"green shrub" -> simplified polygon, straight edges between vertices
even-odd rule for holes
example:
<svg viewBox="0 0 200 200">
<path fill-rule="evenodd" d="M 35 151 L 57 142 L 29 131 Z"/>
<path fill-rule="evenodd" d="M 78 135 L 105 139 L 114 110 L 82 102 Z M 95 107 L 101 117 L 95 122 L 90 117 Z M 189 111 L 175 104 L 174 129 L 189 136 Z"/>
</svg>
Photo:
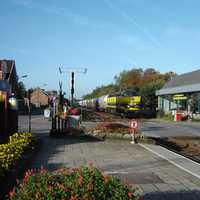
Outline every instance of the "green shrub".
<svg viewBox="0 0 200 200">
<path fill-rule="evenodd" d="M 164 114 L 165 114 L 163 110 L 158 110 L 157 114 L 157 118 L 163 118 Z"/>
<path fill-rule="evenodd" d="M 104 174 L 96 168 L 90 166 L 88 167 L 84 167 L 73 169 L 68 169 L 64 168 L 56 171 L 57 172 L 50 172 L 43 169 L 36 171 L 30 170 L 26 173 L 22 183 L 21 183 L 9 193 L 9 200 L 34 200 L 36 199 L 53 200 L 57 199 L 76 200 L 133 200 L 137 199 L 135 193 L 135 189 L 134 189 L 127 185 L 122 184 L 119 180 L 113 177 Z"/>
<path fill-rule="evenodd" d="M 30 133 L 15 133 L 15 134 L 9 137 L 9 142 L 6 144 L 1 144 L 0 147 L 0 177 L 2 177 L 4 176 L 6 172 L 8 172 L 15 166 L 17 162 L 22 156 L 25 151 L 33 147 L 34 143 L 36 142 L 36 138 Z"/>
<path fill-rule="evenodd" d="M 167 113 L 166 114 L 163 110 L 159 110 L 157 113 L 157 118 L 163 119 L 167 121 L 173 121 L 174 119 L 174 117 L 171 112 Z"/>
<path fill-rule="evenodd" d="M 166 113 L 165 115 L 164 113 L 163 119 L 169 121 L 173 121 L 174 119 L 174 115 L 173 117 L 172 113 Z"/>
</svg>

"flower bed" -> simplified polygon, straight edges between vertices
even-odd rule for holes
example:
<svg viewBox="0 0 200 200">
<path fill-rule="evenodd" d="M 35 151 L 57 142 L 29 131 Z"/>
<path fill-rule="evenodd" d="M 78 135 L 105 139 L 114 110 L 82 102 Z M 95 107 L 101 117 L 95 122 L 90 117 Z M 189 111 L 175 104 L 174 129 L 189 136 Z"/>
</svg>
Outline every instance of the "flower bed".
<svg viewBox="0 0 200 200">
<path fill-rule="evenodd" d="M 21 184 L 20 184 L 9 193 L 9 200 L 25 200 L 46 199 L 51 200 L 55 199 L 78 200 L 115 200 L 119 199 L 128 200 L 133 200 L 137 199 L 135 194 L 136 190 L 127 185 L 122 184 L 119 180 L 113 177 L 105 175 L 96 168 L 90 166 L 88 167 L 84 167 L 73 169 L 65 169 L 65 168 L 58 170 L 55 172 L 50 172 L 43 169 L 36 171 L 30 170 L 26 173 L 24 178 Z"/>
<path fill-rule="evenodd" d="M 95 133 L 112 133 L 125 135 L 123 134 L 129 134 L 129 127 L 126 126 L 120 123 L 116 123 L 112 122 L 112 123 L 107 122 L 103 122 L 101 123 L 97 123 L 95 128 L 89 130 L 92 134 L 92 132 Z"/>
<path fill-rule="evenodd" d="M 6 144 L 1 144 L 0 147 L 0 178 L 4 177 L 11 169 L 13 169 L 22 156 L 26 150 L 31 149 L 33 148 L 35 143 L 36 143 L 36 138 L 30 133 L 15 133 L 15 134 L 9 137 L 9 142 Z"/>
<path fill-rule="evenodd" d="M 95 128 L 90 129 L 85 131 L 86 134 L 101 138 L 110 138 L 123 139 L 121 138 L 127 139 L 131 139 L 131 137 L 129 127 L 126 126 L 120 123 L 115 122 L 109 123 L 111 122 L 103 122 L 101 123 L 97 123 Z"/>
<path fill-rule="evenodd" d="M 111 122 L 103 122 L 101 123 L 97 123 L 96 127 L 91 129 L 85 130 L 85 134 L 88 135 L 96 137 L 104 140 L 108 138 L 113 139 L 120 139 L 132 141 L 132 137 L 130 133 L 130 128 L 127 126 L 120 123 L 115 122 L 109 123 Z M 135 136 L 135 139 L 137 143 L 140 142 L 138 143 L 156 144 L 155 140 L 153 140 L 153 139 L 140 134 L 142 133 L 139 130 Z"/>
</svg>

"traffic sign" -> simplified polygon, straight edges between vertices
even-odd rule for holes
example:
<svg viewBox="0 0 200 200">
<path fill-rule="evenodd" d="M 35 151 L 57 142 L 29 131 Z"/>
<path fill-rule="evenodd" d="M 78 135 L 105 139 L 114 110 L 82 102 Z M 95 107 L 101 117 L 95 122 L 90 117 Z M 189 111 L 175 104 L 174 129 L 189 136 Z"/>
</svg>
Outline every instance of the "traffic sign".
<svg viewBox="0 0 200 200">
<path fill-rule="evenodd" d="M 137 129 L 138 128 L 138 124 L 137 120 L 133 119 L 134 120 L 131 120 L 130 124 L 130 128 L 133 129 Z"/>
</svg>

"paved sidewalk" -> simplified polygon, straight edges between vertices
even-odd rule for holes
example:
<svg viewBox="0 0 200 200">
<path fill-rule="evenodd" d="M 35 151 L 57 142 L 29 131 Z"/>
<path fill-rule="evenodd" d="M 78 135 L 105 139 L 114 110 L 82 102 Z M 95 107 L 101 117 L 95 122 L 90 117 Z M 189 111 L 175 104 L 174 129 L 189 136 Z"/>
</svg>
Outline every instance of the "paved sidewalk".
<svg viewBox="0 0 200 200">
<path fill-rule="evenodd" d="M 132 145 L 127 141 L 112 140 L 105 141 L 101 141 L 87 137 L 77 138 L 79 137 L 58 138 L 52 138 L 44 134 L 41 137 L 43 144 L 42 148 L 33 162 L 32 168 L 40 168 L 41 165 L 51 170 L 55 169 L 62 166 L 71 167 L 75 167 L 87 164 L 87 162 L 92 160 L 96 166 L 110 174 L 118 177 L 123 180 L 127 180 L 132 184 L 139 187 L 138 193 L 142 194 L 144 200 L 152 200 L 156 199 L 163 200 L 188 200 L 196 200 L 200 199 L 200 179 L 197 178 L 173 165 L 166 160 L 152 153 L 139 145 Z"/>
<path fill-rule="evenodd" d="M 144 144 L 139 144 L 143 147 L 149 151 L 168 161 L 179 168 L 200 179 L 200 164 L 185 157 L 169 150 L 163 147 L 158 145 Z"/>
</svg>

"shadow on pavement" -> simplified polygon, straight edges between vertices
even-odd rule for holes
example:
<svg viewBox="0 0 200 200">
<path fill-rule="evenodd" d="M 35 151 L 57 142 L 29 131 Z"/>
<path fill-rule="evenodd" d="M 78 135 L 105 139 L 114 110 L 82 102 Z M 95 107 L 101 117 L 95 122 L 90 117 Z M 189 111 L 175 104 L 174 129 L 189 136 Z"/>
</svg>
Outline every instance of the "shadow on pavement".
<svg viewBox="0 0 200 200">
<path fill-rule="evenodd" d="M 87 143 L 92 143 L 101 142 L 103 141 L 99 139 L 91 136 L 75 136 L 71 135 L 56 137 L 52 137 L 48 135 L 50 134 L 40 135 L 39 137 L 41 143 L 39 151 L 36 156 L 33 160 L 31 165 L 30 168 L 35 169 L 41 168 L 41 166 L 42 166 L 47 169 L 52 171 L 62 167 L 67 166 L 72 164 L 74 163 L 66 163 L 63 158 L 65 150 L 65 147 L 66 149 L 68 145 L 74 144 Z M 48 161 L 52 160 L 51 161 L 51 162 Z"/>
<path fill-rule="evenodd" d="M 193 190 L 189 191 L 183 191 L 177 192 L 179 191 L 173 192 L 158 192 L 148 193 L 142 196 L 142 200 L 199 200 L 200 198 L 200 189 L 199 191 L 197 190 Z"/>
</svg>

